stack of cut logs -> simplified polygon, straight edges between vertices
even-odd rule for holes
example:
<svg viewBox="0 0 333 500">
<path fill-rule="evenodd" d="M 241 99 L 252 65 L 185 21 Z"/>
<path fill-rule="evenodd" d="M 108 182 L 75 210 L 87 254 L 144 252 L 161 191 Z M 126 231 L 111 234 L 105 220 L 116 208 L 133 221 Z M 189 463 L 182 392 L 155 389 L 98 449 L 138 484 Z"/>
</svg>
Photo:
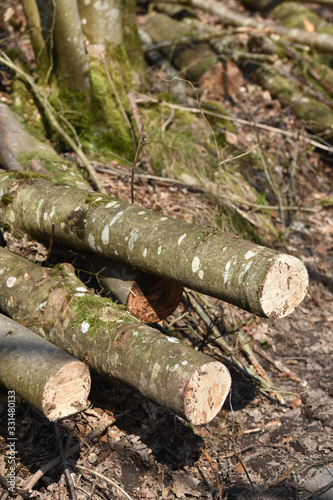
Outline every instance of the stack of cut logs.
<svg viewBox="0 0 333 500">
<path fill-rule="evenodd" d="M 0 317 L 0 382 L 23 397 L 35 408 L 51 420 L 67 417 L 86 407 L 90 388 L 90 375 L 88 366 L 105 377 L 126 385 L 196 425 L 210 422 L 220 410 L 230 389 L 231 380 L 227 367 L 212 358 L 149 326 L 174 311 L 180 300 L 183 286 L 220 299 L 261 316 L 278 319 L 291 313 L 304 298 L 308 284 L 308 275 L 305 267 L 299 259 L 214 230 L 192 225 L 93 191 L 75 164 L 63 161 L 49 145 L 41 143 L 29 135 L 12 111 L 0 102 L 0 153 L 4 170 L 0 171 L 0 224 L 5 232 L 18 239 L 28 236 L 33 241 L 53 241 L 73 249 L 83 255 L 89 269 L 119 302 L 97 295 L 79 280 L 72 265 L 65 263 L 53 268 L 34 263 L 5 248 L 0 248 L 0 309 L 5 315 Z"/>
</svg>

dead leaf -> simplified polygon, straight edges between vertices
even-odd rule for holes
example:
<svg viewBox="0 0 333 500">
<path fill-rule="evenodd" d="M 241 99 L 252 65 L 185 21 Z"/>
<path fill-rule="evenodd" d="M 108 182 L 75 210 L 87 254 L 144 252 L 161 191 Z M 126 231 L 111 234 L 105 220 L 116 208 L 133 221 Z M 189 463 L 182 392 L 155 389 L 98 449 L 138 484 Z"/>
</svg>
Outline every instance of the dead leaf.
<svg viewBox="0 0 333 500">
<path fill-rule="evenodd" d="M 240 463 L 239 463 L 234 467 L 234 471 L 241 474 L 245 474 L 246 472 L 242 464 Z"/>
<path fill-rule="evenodd" d="M 178 498 L 184 498 L 185 495 L 191 495 L 191 497 L 202 497 L 202 492 L 198 488 L 199 483 L 202 482 L 198 479 L 190 476 L 184 476 L 180 474 L 173 474 L 173 482 L 172 491 L 176 496 Z"/>
<path fill-rule="evenodd" d="M 295 397 L 291 403 L 288 405 L 292 408 L 295 409 L 302 405 L 302 401 L 299 397 Z"/>
</svg>

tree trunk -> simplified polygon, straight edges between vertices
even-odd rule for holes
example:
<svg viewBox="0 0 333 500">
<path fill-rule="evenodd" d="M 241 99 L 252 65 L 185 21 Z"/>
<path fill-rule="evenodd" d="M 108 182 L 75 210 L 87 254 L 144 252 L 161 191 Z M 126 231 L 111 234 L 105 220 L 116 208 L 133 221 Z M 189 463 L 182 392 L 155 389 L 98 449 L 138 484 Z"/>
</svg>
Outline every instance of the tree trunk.
<svg viewBox="0 0 333 500">
<path fill-rule="evenodd" d="M 121 306 L 117 306 L 107 299 L 97 296 L 90 292 L 76 276 L 71 265 L 62 265 L 57 269 L 43 268 L 0 248 L 0 306 L 10 317 L 19 322 L 23 322 L 34 331 L 62 349 L 87 363 L 100 374 L 132 387 L 148 398 L 167 408 L 196 425 L 206 423 L 213 419 L 220 410 L 230 389 L 231 380 L 228 370 L 221 364 L 208 356 L 181 343 L 176 338 L 168 337 L 140 322 Z"/>
<path fill-rule="evenodd" d="M 105 52 L 107 45 L 114 47 L 123 44 L 123 34 L 122 15 L 121 0 L 105 0 L 102 2 L 88 2 L 84 0 L 78 0 L 78 5 L 83 31 L 91 43 L 98 46 L 98 50 Z"/>
<path fill-rule="evenodd" d="M 60 73 L 61 85 L 64 89 L 76 90 L 87 96 L 89 95 L 90 89 L 89 67 L 81 26 L 81 22 L 76 1 L 72 0 L 55 0 L 54 4 L 55 8 L 55 22 L 54 33 L 58 64 Z"/>
<path fill-rule="evenodd" d="M 47 418 L 52 421 L 67 417 L 85 409 L 88 405 L 88 397 L 90 389 L 90 376 L 89 367 L 26 328 L 0 314 L 0 381 L 9 390 L 13 390 Z M 11 278 L 7 279 L 7 288 L 11 285 Z"/>
<path fill-rule="evenodd" d="M 83 264 L 88 263 L 88 270 L 98 275 L 101 285 L 111 292 L 122 304 L 127 305 L 129 310 L 142 321 L 149 323 L 158 322 L 174 311 L 178 305 L 182 294 L 182 286 L 175 284 L 163 279 L 157 278 L 139 271 L 135 271 L 129 267 L 107 259 L 102 260 L 90 256 L 83 260 Z M 48 143 L 42 143 L 30 135 L 18 120 L 14 112 L 4 103 L 0 103 L 0 156 L 5 167 L 9 170 L 31 170 L 35 172 L 49 174 L 59 183 L 69 184 L 89 191 L 90 186 L 75 163 L 63 160 Z"/>
<path fill-rule="evenodd" d="M 280 318 L 292 312 L 305 296 L 308 284 L 308 275 L 305 267 L 299 259 L 208 228 L 203 228 L 167 217 L 160 214 L 108 196 L 91 193 L 68 186 L 60 186 L 42 178 L 27 176 L 21 173 L 0 174 L 0 183 L 2 206 L 0 214 L 0 222 L 22 236 L 26 233 L 36 239 L 47 239 L 54 235 L 55 240 L 80 250 L 92 251 L 144 271 L 223 300 L 261 316 Z"/>
</svg>

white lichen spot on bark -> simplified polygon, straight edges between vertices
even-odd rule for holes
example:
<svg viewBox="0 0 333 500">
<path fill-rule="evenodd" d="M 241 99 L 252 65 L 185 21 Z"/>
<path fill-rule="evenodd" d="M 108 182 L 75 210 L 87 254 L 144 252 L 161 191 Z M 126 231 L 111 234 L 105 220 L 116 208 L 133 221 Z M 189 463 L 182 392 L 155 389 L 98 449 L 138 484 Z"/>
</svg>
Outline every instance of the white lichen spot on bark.
<svg viewBox="0 0 333 500">
<path fill-rule="evenodd" d="M 249 250 L 244 256 L 245 259 L 248 260 L 251 258 L 253 258 L 257 253 L 258 252 L 254 252 L 251 250 Z"/>
<path fill-rule="evenodd" d="M 134 331 L 132 335 L 135 336 L 136 336 L 140 333 L 138 331 Z"/>
<path fill-rule="evenodd" d="M 231 261 L 228 261 L 225 266 L 225 271 L 223 275 L 224 281 L 224 283 L 225 285 L 227 281 L 229 276 L 229 272 L 231 265 Z"/>
<path fill-rule="evenodd" d="M 147 255 L 147 248 L 145 248 L 143 252 L 143 257 L 146 257 Z"/>
<path fill-rule="evenodd" d="M 40 305 L 39 303 L 38 309 L 40 310 L 44 309 L 47 304 L 47 301 L 42 302 Z"/>
<path fill-rule="evenodd" d="M 192 272 L 195 273 L 199 270 L 200 266 L 200 260 L 196 255 L 193 259 L 192 264 Z"/>
<path fill-rule="evenodd" d="M 116 249 L 115 251 L 114 249 L 114 253 L 117 257 L 119 254 Z"/>
<path fill-rule="evenodd" d="M 140 211 L 140 213 L 139 211 L 137 215 L 145 215 L 146 212 L 144 211 Z"/>
<path fill-rule="evenodd" d="M 110 227 L 122 216 L 124 212 L 122 211 L 121 211 L 117 213 L 112 219 L 109 224 Z"/>
<path fill-rule="evenodd" d="M 133 229 L 130 234 L 130 237 L 128 242 L 128 246 L 129 250 L 133 251 L 134 244 L 138 237 L 139 233 L 139 229 Z"/>
<path fill-rule="evenodd" d="M 76 340 L 76 336 L 74 333 L 72 336 L 72 341 L 75 342 Z"/>
<path fill-rule="evenodd" d="M 238 283 L 241 284 L 247 271 L 249 270 L 253 262 L 254 261 L 249 261 L 251 262 L 248 262 L 245 268 L 239 275 L 238 279 Z"/>
<path fill-rule="evenodd" d="M 161 221 L 169 220 L 167 219 L 169 218 L 164 216 L 160 218 L 160 222 Z"/>
<path fill-rule="evenodd" d="M 101 237 L 102 242 L 104 245 L 108 245 L 109 241 L 109 228 L 107 224 L 103 229 Z"/>
<path fill-rule="evenodd" d="M 111 9 L 110 13 L 110 17 L 111 17 L 115 20 L 117 20 L 119 18 L 120 14 L 119 9 L 113 8 L 115 9 Z"/>
<path fill-rule="evenodd" d="M 156 379 L 160 370 L 161 366 L 156 362 L 153 367 L 151 374 L 151 379 L 154 380 Z"/>
<path fill-rule="evenodd" d="M 159 256 L 162 252 L 162 246 L 159 246 L 157 252 L 157 253 Z"/>
<path fill-rule="evenodd" d="M 200 269 L 198 272 L 198 275 L 200 279 L 203 279 L 204 275 L 203 270 Z"/>
<path fill-rule="evenodd" d="M 83 321 L 81 325 L 81 329 L 83 333 L 85 333 L 89 330 L 90 326 L 89 322 L 85 321 Z"/>
<path fill-rule="evenodd" d="M 102 248 L 98 245 L 97 244 L 97 248 L 96 248 L 98 252 L 102 254 L 103 252 Z"/>
<path fill-rule="evenodd" d="M 186 233 L 184 234 L 183 235 L 179 237 L 178 241 L 178 245 L 180 245 L 182 241 L 183 241 L 187 234 Z"/>
<path fill-rule="evenodd" d="M 9 288 L 13 287 L 15 283 L 17 280 L 17 278 L 15 277 L 9 277 L 6 282 L 8 288 Z"/>
<path fill-rule="evenodd" d="M 105 207 L 106 208 L 110 208 L 114 206 L 117 202 L 115 201 L 110 201 L 112 202 L 108 202 Z"/>
<path fill-rule="evenodd" d="M 53 217 L 55 214 L 55 207 L 54 205 L 50 213 L 50 218 L 54 218 Z"/>
<path fill-rule="evenodd" d="M 222 248 L 222 252 L 226 251 L 227 250 L 227 246 L 226 246 Z"/>
<path fill-rule="evenodd" d="M 41 211 L 41 210 L 43 203 L 43 201 L 45 200 L 41 199 L 38 204 L 36 211 L 36 219 L 38 227 L 40 225 Z"/>
<path fill-rule="evenodd" d="M 95 202 L 103 200 L 102 199 L 102 197 L 99 197 L 94 200 Z"/>
<path fill-rule="evenodd" d="M 8 218 L 10 222 L 15 222 L 15 215 L 13 211 L 11 210 L 8 215 Z"/>
<path fill-rule="evenodd" d="M 76 288 L 77 293 L 78 292 L 85 292 L 89 290 L 85 287 L 80 287 L 82 286 Z"/>
<path fill-rule="evenodd" d="M 179 343 L 179 340 L 173 337 L 166 337 L 169 342 L 174 343 Z"/>
<path fill-rule="evenodd" d="M 93 234 L 89 234 L 88 237 L 88 242 L 90 246 L 93 250 L 96 250 L 95 241 L 94 235 Z"/>
<path fill-rule="evenodd" d="M 186 366 L 188 363 L 187 359 L 186 361 L 185 359 L 181 364 L 184 366 Z"/>
<path fill-rule="evenodd" d="M 43 215 L 43 219 L 46 221 L 48 217 L 48 216 L 47 212 L 44 212 Z"/>
<path fill-rule="evenodd" d="M 173 372 L 177 370 L 179 368 L 179 364 L 176 363 L 174 366 L 170 367 L 169 371 Z"/>
<path fill-rule="evenodd" d="M 85 18 L 84 17 L 81 21 L 81 22 L 84 26 L 87 22 L 87 19 Z"/>
</svg>

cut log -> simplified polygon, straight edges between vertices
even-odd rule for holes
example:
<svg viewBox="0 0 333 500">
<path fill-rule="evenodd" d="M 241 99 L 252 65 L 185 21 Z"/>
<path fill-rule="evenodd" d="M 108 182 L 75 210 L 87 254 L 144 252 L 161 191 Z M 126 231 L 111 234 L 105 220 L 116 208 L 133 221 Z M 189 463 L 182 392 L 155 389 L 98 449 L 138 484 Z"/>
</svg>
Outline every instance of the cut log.
<svg viewBox="0 0 333 500">
<path fill-rule="evenodd" d="M 39 412 L 51 421 L 55 421 L 72 415 L 87 408 L 91 381 L 88 366 L 21 325 L 0 313 L 0 382 L 9 390 L 14 391 L 24 399 Z"/>
<path fill-rule="evenodd" d="M 136 271 L 129 267 L 115 262 L 109 259 L 104 259 L 102 263 L 95 259 L 89 258 L 89 271 L 99 275 L 101 284 L 108 290 L 123 304 L 127 306 L 130 312 L 137 316 L 140 321 L 150 323 L 157 322 L 165 318 L 175 310 L 179 303 L 182 292 L 181 286 L 164 279 L 158 278 L 140 271 Z M 43 143 L 30 135 L 12 110 L 5 104 L 0 102 L 0 157 L 7 170 L 14 171 L 27 170 L 50 175 L 58 182 L 69 184 L 79 188 L 89 190 L 91 187 L 75 163 L 63 160 L 48 143 Z"/>
<path fill-rule="evenodd" d="M 16 321 L 23 322 L 32 330 L 67 352 L 87 363 L 96 371 L 105 377 L 122 383 L 138 391 L 146 397 L 167 408 L 196 425 L 206 423 L 213 419 L 220 410 L 230 389 L 231 381 L 230 374 L 223 364 L 191 348 L 172 337 L 168 337 L 140 322 L 123 307 L 113 303 L 108 299 L 94 295 L 77 277 L 73 267 L 67 263 L 51 269 L 32 263 L 0 247 L 0 308 Z"/>
<path fill-rule="evenodd" d="M 0 175 L 0 189 L 2 204 L 0 212 L 0 224 L 11 227 L 22 236 L 26 233 L 37 239 L 48 239 L 53 233 L 56 240 L 69 246 L 108 257 L 146 272 L 226 301 L 260 316 L 279 318 L 289 315 L 303 299 L 308 288 L 308 273 L 303 263 L 297 258 L 209 228 L 201 228 L 122 201 L 113 197 L 91 193 L 68 186 L 60 186 L 42 178 L 25 178 L 23 174 L 7 173 Z"/>
<path fill-rule="evenodd" d="M 141 321 L 149 324 L 161 321 L 168 316 L 173 313 L 179 304 L 183 291 L 183 287 L 176 283 L 131 268 L 123 264 L 113 261 L 110 266 L 110 259 L 99 257 L 91 254 L 87 260 L 88 264 L 92 264 L 92 270 L 96 273 L 100 285 L 105 288 L 106 295 L 109 296 L 108 290 L 122 304 L 127 306 L 128 310 Z"/>
</svg>

